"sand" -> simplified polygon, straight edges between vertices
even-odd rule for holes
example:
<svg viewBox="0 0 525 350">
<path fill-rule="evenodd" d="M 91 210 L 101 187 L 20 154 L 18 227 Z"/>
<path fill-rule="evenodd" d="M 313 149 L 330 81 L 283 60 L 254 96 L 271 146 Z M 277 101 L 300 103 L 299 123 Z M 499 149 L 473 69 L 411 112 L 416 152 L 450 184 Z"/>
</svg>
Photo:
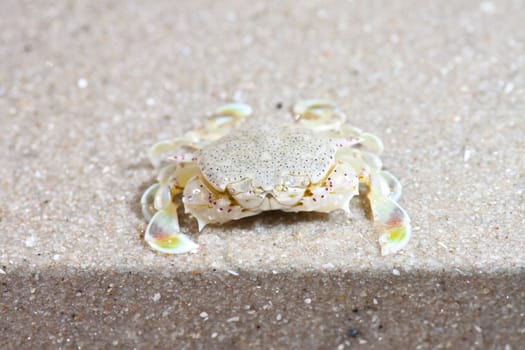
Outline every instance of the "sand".
<svg viewBox="0 0 525 350">
<path fill-rule="evenodd" d="M 357 345 L 385 348 L 405 345 L 411 348 L 515 348 L 525 341 L 525 304 L 523 297 L 525 257 L 525 49 L 521 33 L 525 17 L 520 2 L 357 2 L 331 1 L 250 3 L 238 1 L 144 2 L 22 2 L 13 0 L 0 3 L 0 126 L 0 280 L 4 293 L 0 303 L 1 348 L 121 346 L 147 348 L 153 345 L 209 348 L 228 347 L 284 348 L 288 344 L 310 348 L 341 348 Z M 205 116 L 226 101 L 250 102 L 261 124 L 285 119 L 292 104 L 307 97 L 335 100 L 348 115 L 351 124 L 378 135 L 385 143 L 384 166 L 398 177 L 405 188 L 400 202 L 412 219 L 413 237 L 404 252 L 381 258 L 373 228 L 358 200 L 352 203 L 352 218 L 339 211 L 328 215 L 270 213 L 198 232 L 195 220 L 181 215 L 182 230 L 204 246 L 199 253 L 180 256 L 155 255 L 141 239 L 146 225 L 138 204 L 142 192 L 155 181 L 156 173 L 146 156 L 149 145 L 201 126 Z M 376 314 L 360 312 L 352 322 L 353 306 L 373 306 Z M 275 289 L 286 291 L 277 302 Z"/>
</svg>

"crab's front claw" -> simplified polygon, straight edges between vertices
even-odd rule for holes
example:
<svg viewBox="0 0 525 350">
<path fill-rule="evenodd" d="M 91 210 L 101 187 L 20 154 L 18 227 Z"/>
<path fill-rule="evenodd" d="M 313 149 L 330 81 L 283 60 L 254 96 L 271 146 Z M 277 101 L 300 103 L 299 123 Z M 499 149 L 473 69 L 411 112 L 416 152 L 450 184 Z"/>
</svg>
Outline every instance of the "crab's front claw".
<svg viewBox="0 0 525 350">
<path fill-rule="evenodd" d="M 401 192 L 401 186 L 395 177 L 389 173 L 384 172 L 372 177 L 370 189 L 368 196 L 374 220 L 378 225 L 381 232 L 379 239 L 382 255 L 388 255 L 393 254 L 404 248 L 410 239 L 411 232 L 410 219 L 407 214 L 395 201 L 399 196 Z M 391 186 L 388 192 L 384 187 Z"/>
<path fill-rule="evenodd" d="M 180 232 L 177 214 L 177 207 L 173 203 L 164 209 L 159 211 L 153 216 L 148 225 L 146 230 L 145 237 L 146 242 L 155 250 L 161 252 L 171 254 L 178 254 L 197 251 L 199 246 L 188 237 Z"/>
</svg>

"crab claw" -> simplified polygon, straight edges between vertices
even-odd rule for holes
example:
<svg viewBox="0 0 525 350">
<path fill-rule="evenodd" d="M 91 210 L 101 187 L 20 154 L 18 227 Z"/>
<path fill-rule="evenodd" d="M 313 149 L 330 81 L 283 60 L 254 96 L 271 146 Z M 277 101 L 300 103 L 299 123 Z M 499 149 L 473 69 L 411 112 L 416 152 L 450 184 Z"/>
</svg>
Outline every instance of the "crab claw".
<svg viewBox="0 0 525 350">
<path fill-rule="evenodd" d="M 188 237 L 180 232 L 178 220 L 176 211 L 177 209 L 176 205 L 171 204 L 164 209 L 157 212 L 150 221 L 147 227 L 145 235 L 145 240 L 154 250 L 170 254 L 177 254 L 189 252 L 195 252 L 199 246 Z"/>
<path fill-rule="evenodd" d="M 401 192 L 401 186 L 395 177 L 387 172 L 382 172 L 371 177 L 370 191 L 368 196 L 374 220 L 379 226 L 381 233 L 379 240 L 382 255 L 388 255 L 393 254 L 404 248 L 407 244 L 410 238 L 411 232 L 410 219 L 407 214 L 395 201 L 399 196 Z"/>
</svg>

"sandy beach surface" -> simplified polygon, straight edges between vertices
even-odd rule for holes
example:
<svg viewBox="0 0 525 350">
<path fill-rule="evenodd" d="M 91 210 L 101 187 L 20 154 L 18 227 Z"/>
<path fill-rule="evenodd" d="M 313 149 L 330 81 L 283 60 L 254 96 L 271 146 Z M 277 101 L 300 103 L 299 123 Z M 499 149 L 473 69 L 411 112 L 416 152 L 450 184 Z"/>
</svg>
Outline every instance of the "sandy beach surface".
<svg viewBox="0 0 525 350">
<path fill-rule="evenodd" d="M 525 341 L 525 51 L 523 1 L 391 1 L 271 1 L 263 3 L 232 1 L 81 2 L 8 0 L 0 2 L 0 233 L 0 348 L 152 348 L 320 348 L 471 348 L 518 349 Z M 140 212 L 139 197 L 158 175 L 147 159 L 147 150 L 154 142 L 180 135 L 202 125 L 205 116 L 224 103 L 236 100 L 252 104 L 259 123 L 273 123 L 290 117 L 288 110 L 298 99 L 323 98 L 336 102 L 348 115 L 349 123 L 379 136 L 385 144 L 382 162 L 404 185 L 400 203 L 412 217 L 413 237 L 406 249 L 393 256 L 381 257 L 374 230 L 358 200 L 352 202 L 350 219 L 343 212 L 287 214 L 273 212 L 220 226 L 212 224 L 199 233 L 194 219 L 181 214 L 181 229 L 203 246 L 197 254 L 170 256 L 153 253 L 142 239 L 146 224 Z"/>
</svg>

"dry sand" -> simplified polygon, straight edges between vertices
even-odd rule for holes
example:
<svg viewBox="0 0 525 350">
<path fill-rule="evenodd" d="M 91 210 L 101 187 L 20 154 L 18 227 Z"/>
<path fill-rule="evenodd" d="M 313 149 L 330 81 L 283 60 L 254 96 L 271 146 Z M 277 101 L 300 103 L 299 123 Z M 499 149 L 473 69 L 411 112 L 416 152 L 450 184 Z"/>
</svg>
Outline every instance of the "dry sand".
<svg viewBox="0 0 525 350">
<path fill-rule="evenodd" d="M 284 348 L 287 344 L 309 348 L 333 348 L 360 345 L 384 348 L 404 345 L 414 348 L 458 347 L 516 349 L 525 342 L 525 303 L 523 298 L 525 257 L 525 75 L 524 5 L 521 1 L 391 2 L 311 1 L 254 3 L 237 1 L 145 2 L 35 2 L 10 0 L 1 2 L 0 41 L 0 280 L 4 293 L 0 300 L 0 348 L 120 346 L 146 348 L 152 346 Z M 145 154 L 151 143 L 182 134 L 202 124 L 204 115 L 226 101 L 243 101 L 252 104 L 261 123 L 289 117 L 285 111 L 298 99 L 326 98 L 337 102 L 347 113 L 352 124 L 381 137 L 385 144 L 383 163 L 405 186 L 400 203 L 411 216 L 414 232 L 408 247 L 396 256 L 380 257 L 373 229 L 358 202 L 352 204 L 353 218 L 339 211 L 329 215 L 271 213 L 222 226 L 209 226 L 199 234 L 194 219 L 181 217 L 182 229 L 204 246 L 197 255 L 165 256 L 153 253 L 140 238 L 146 226 L 137 203 L 143 190 L 154 181 L 156 174 Z M 357 304 L 372 307 L 375 312 L 351 317 Z M 273 301 L 279 287 L 287 292 Z"/>
</svg>

